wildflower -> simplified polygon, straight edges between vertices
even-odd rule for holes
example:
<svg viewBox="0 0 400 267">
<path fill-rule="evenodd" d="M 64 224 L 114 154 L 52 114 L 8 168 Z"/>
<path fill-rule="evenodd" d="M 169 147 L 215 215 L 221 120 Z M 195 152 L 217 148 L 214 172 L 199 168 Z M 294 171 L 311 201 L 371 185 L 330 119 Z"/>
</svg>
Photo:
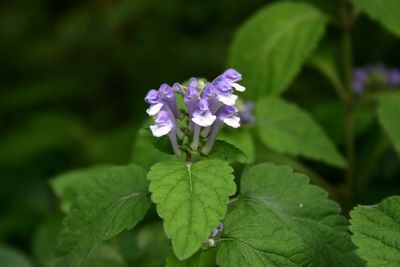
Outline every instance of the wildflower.
<svg viewBox="0 0 400 267">
<path fill-rule="evenodd" d="M 151 131 L 155 137 L 160 137 L 167 134 L 172 144 L 174 151 L 178 156 L 181 152 L 180 149 L 197 151 L 198 150 L 207 155 L 210 152 L 217 136 L 217 134 L 224 124 L 234 128 L 240 127 L 240 121 L 239 112 L 236 106 L 238 96 L 234 94 L 234 91 L 244 92 L 245 88 L 237 83 L 242 79 L 242 75 L 234 69 L 228 69 L 210 83 L 195 78 L 191 78 L 186 87 L 176 83 L 171 87 L 166 84 L 161 85 L 158 90 L 151 89 L 146 95 L 145 100 L 150 106 L 146 112 L 151 116 L 156 116 L 155 124 L 150 126 Z M 177 97 L 182 97 L 187 110 L 179 110 L 177 104 Z M 191 138 L 190 148 L 186 146 L 187 142 L 185 141 L 183 131 L 187 137 Z M 185 132 L 180 127 L 185 128 Z M 178 140 L 182 140 L 180 145 Z"/>
<path fill-rule="evenodd" d="M 237 106 L 239 111 L 238 110 L 238 115 L 242 124 L 250 124 L 254 122 L 255 120 L 255 118 L 252 112 L 254 108 L 254 103 L 250 101 L 243 102 L 240 98 Z"/>
<path fill-rule="evenodd" d="M 156 119 L 155 120 L 155 124 L 150 126 L 150 129 L 152 133 L 155 137 L 160 137 L 165 135 L 169 135 L 168 136 L 171 142 L 174 152 L 177 156 L 181 154 L 177 141 L 177 129 L 178 129 L 175 122 L 170 113 L 164 110 L 161 110 L 157 115 Z"/>
<path fill-rule="evenodd" d="M 378 89 L 391 89 L 400 86 L 400 70 L 396 69 L 391 69 L 382 64 L 377 64 L 379 65 L 374 65 L 365 67 L 361 67 L 357 68 L 353 71 L 353 76 L 352 87 L 354 92 L 359 95 L 363 94 L 367 89 L 375 90 Z"/>
</svg>

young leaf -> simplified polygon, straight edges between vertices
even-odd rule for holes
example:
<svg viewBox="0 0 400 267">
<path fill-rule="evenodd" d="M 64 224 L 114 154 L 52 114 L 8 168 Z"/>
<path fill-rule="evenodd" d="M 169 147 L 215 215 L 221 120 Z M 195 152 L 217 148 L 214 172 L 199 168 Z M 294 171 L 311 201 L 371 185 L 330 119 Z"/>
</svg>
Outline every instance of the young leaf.
<svg viewBox="0 0 400 267">
<path fill-rule="evenodd" d="M 353 4 L 358 8 L 367 13 L 372 19 L 377 20 L 390 31 L 400 37 L 400 1 L 396 0 L 352 0 Z"/>
<path fill-rule="evenodd" d="M 73 204 L 70 211 L 64 221 L 64 227 L 60 234 L 58 243 L 57 252 L 62 257 L 60 261 L 60 266 L 66 267 L 71 266 L 78 266 L 82 263 L 93 248 L 100 246 L 103 241 L 109 239 L 124 230 L 133 228 L 137 222 L 142 220 L 150 206 L 150 202 L 147 196 L 147 188 L 146 171 L 140 167 L 133 165 L 128 166 L 116 167 L 110 168 L 101 173 L 93 183 L 89 183 L 85 185 Z"/>
<path fill-rule="evenodd" d="M 322 129 L 312 118 L 309 114 L 295 105 L 278 98 L 272 97 L 267 97 L 260 100 L 256 106 L 256 113 L 257 119 L 256 123 L 261 140 L 270 148 L 279 152 L 295 156 L 300 155 L 311 159 L 323 161 L 337 167 L 345 167 L 346 162 Z"/>
<path fill-rule="evenodd" d="M 223 140 L 229 143 L 233 144 L 237 147 L 242 151 L 243 151 L 247 158 L 249 163 L 253 162 L 255 157 L 255 147 L 253 142 L 253 138 L 250 131 L 246 130 L 235 131 L 233 130 L 229 130 L 225 131 L 219 132 L 218 139 Z"/>
<path fill-rule="evenodd" d="M 269 5 L 250 18 L 239 30 L 233 43 L 229 65 L 239 70 L 245 78 L 242 83 L 247 87 L 251 88 L 246 95 L 255 99 L 260 96 L 265 95 L 277 95 L 283 92 L 289 85 L 300 70 L 302 65 L 314 49 L 324 32 L 325 26 L 327 19 L 321 12 L 309 5 L 304 3 L 275 3 L 277 4 Z"/>
<path fill-rule="evenodd" d="M 144 138 L 152 144 L 158 150 L 167 154 L 174 154 L 169 138 L 166 136 L 158 137 L 158 138 L 153 136 L 149 128 L 143 128 L 139 131 L 139 135 L 143 138 Z"/>
<path fill-rule="evenodd" d="M 247 156 L 239 149 L 234 145 L 222 140 L 217 140 L 214 145 L 209 155 L 208 154 L 208 158 L 215 159 L 219 159 L 225 161 L 229 163 L 233 163 L 237 162 L 239 163 L 246 164 L 248 161 Z"/>
<path fill-rule="evenodd" d="M 208 238 L 211 232 L 225 215 L 227 209 L 226 205 L 230 196 L 234 194 L 236 190 L 236 186 L 233 180 L 232 169 L 226 162 L 214 159 L 215 160 L 206 160 L 194 163 L 186 163 L 178 161 L 167 161 L 158 163 L 153 166 L 147 176 L 150 181 L 150 190 L 152 193 L 151 199 L 157 204 L 157 211 L 160 217 L 164 219 L 164 228 L 167 236 L 171 239 L 174 252 L 178 259 L 183 260 L 188 258 L 194 254 L 201 246 L 202 242 Z"/>
<path fill-rule="evenodd" d="M 381 124 L 393 143 L 397 151 L 400 153 L 400 125 L 399 121 L 398 114 L 400 114 L 400 94 L 389 94 L 387 95 L 382 95 L 379 100 L 378 116 Z"/>
<path fill-rule="evenodd" d="M 350 229 L 354 234 L 352 237 L 353 242 L 358 246 L 357 252 L 359 256 L 366 260 L 369 266 L 400 266 L 400 196 L 396 196 L 387 198 L 377 205 L 373 206 L 357 206 L 351 213 L 351 224 Z"/>
<path fill-rule="evenodd" d="M 358 266 L 362 263 L 353 251 L 355 247 L 351 242 L 347 229 L 346 219 L 340 215 L 340 206 L 333 201 L 327 198 L 328 193 L 316 186 L 310 185 L 307 177 L 303 175 L 294 173 L 289 167 L 270 164 L 260 164 L 249 168 L 245 171 L 241 180 L 241 194 L 230 210 L 224 222 L 224 227 L 217 256 L 217 263 L 221 266 L 348 266 Z"/>
</svg>

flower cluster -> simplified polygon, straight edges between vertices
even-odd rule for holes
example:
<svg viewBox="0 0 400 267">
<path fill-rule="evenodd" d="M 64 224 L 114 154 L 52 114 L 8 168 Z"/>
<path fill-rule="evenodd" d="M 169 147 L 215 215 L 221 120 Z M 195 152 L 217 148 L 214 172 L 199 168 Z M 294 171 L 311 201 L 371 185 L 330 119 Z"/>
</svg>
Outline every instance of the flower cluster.
<svg viewBox="0 0 400 267">
<path fill-rule="evenodd" d="M 234 94 L 234 91 L 244 92 L 245 88 L 237 83 L 242 79 L 242 75 L 234 69 L 229 69 L 209 83 L 203 81 L 195 78 L 191 78 L 186 86 L 176 83 L 171 87 L 165 83 L 157 90 L 151 89 L 146 96 L 145 100 L 150 106 L 146 112 L 151 116 L 155 116 L 155 124 L 150 126 L 150 130 L 155 137 L 159 137 L 168 135 L 176 155 L 181 155 L 181 148 L 184 144 L 185 136 L 191 137 L 190 149 L 196 151 L 201 148 L 201 152 L 205 154 L 209 153 L 215 141 L 217 134 L 224 124 L 237 129 L 240 125 L 239 112 L 236 103 L 238 96 Z M 185 105 L 178 109 L 179 97 Z"/>
<path fill-rule="evenodd" d="M 388 68 L 384 64 L 375 65 L 364 67 L 360 67 L 355 69 L 353 73 L 353 77 L 352 86 L 354 92 L 360 95 L 364 93 L 368 89 L 389 89 L 394 88 L 400 86 L 400 70 Z"/>
</svg>

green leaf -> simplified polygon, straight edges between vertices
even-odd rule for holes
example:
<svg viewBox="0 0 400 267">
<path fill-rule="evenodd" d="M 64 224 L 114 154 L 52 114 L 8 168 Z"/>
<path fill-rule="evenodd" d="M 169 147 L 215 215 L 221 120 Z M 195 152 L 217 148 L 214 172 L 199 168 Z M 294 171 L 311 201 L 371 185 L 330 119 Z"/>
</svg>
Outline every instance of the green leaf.
<svg viewBox="0 0 400 267">
<path fill-rule="evenodd" d="M 291 82 L 300 70 L 303 64 L 314 49 L 324 33 L 325 26 L 327 19 L 321 12 L 309 5 L 304 3 L 278 3 L 267 6 L 251 17 L 239 30 L 233 43 L 229 65 L 230 66 L 238 69 L 244 76 L 243 84 L 249 89 L 245 95 L 254 99 L 263 95 L 277 95 L 283 92 L 289 86 Z"/>
<path fill-rule="evenodd" d="M 140 136 L 137 137 L 132 147 L 131 162 L 139 165 L 146 168 L 146 169 L 150 169 L 151 166 L 160 161 L 167 160 L 173 157 L 172 155 L 167 154 L 160 151 L 151 144 L 147 139 Z"/>
<path fill-rule="evenodd" d="M 212 267 L 216 266 L 215 259 L 215 249 L 209 249 L 207 250 L 198 252 L 187 260 L 181 261 L 173 254 L 171 254 L 167 257 L 166 262 L 166 267 Z"/>
<path fill-rule="evenodd" d="M 33 266 L 26 257 L 26 256 L 21 253 L 18 251 L 7 247 L 1 246 L 0 247 L 0 266 L 3 267 L 33 267 Z"/>
<path fill-rule="evenodd" d="M 229 143 L 233 144 L 237 147 L 242 151 L 244 152 L 248 160 L 248 163 L 254 161 L 255 157 L 255 148 L 252 137 L 251 132 L 247 130 L 243 130 L 231 129 L 233 130 L 228 130 L 220 132 L 218 135 L 218 139 L 226 141 Z"/>
<path fill-rule="evenodd" d="M 247 156 L 239 149 L 234 145 L 222 140 L 217 140 L 214 145 L 211 151 L 207 156 L 208 158 L 215 159 L 219 159 L 225 161 L 229 163 L 233 163 L 237 162 L 239 163 L 246 164 L 248 161 Z"/>
<path fill-rule="evenodd" d="M 163 266 L 165 262 L 165 258 L 169 255 L 171 248 L 169 241 L 164 232 L 162 222 L 159 220 L 136 227 L 130 231 L 125 231 L 118 235 L 118 247 L 120 252 L 129 263 L 130 266 L 137 266 L 154 267 Z"/>
<path fill-rule="evenodd" d="M 157 149 L 162 152 L 169 154 L 174 154 L 169 138 L 167 136 L 163 136 L 158 138 L 153 136 L 150 129 L 146 127 L 147 128 L 143 128 L 139 131 L 139 135 L 143 138 L 144 138 L 148 141 Z"/>
<path fill-rule="evenodd" d="M 177 258 L 181 260 L 186 259 L 193 255 L 202 246 L 202 241 L 206 240 L 211 232 L 225 215 L 227 209 L 226 205 L 230 196 L 234 194 L 236 190 L 232 168 L 226 162 L 214 159 L 201 161 L 194 163 L 186 163 L 178 161 L 167 161 L 158 163 L 153 166 L 148 174 L 153 202 L 157 204 L 157 211 L 160 217 L 164 219 L 164 228 L 167 236 L 171 239 L 173 249 Z"/>
<path fill-rule="evenodd" d="M 394 196 L 386 199 L 377 205 L 371 206 L 358 206 L 350 213 L 351 217 L 351 224 L 350 229 L 354 234 L 352 237 L 353 242 L 358 246 L 357 252 L 359 256 L 366 260 L 369 266 L 391 266 L 395 267 L 400 265 L 400 196 Z"/>
<path fill-rule="evenodd" d="M 64 267 L 71 266 L 79 266 L 85 259 L 92 249 L 100 246 L 104 240 L 108 240 L 125 229 L 130 229 L 134 227 L 136 223 L 142 219 L 145 215 L 150 206 L 150 202 L 147 196 L 147 188 L 146 171 L 140 167 L 133 165 L 117 167 L 110 168 L 101 173 L 93 183 L 89 183 L 81 188 L 82 190 L 72 205 L 71 209 L 64 221 L 64 227 L 60 235 L 57 250 L 58 255 L 62 257 L 59 265 Z"/>
<path fill-rule="evenodd" d="M 388 94 L 380 96 L 379 103 L 378 114 L 380 122 L 386 132 L 397 150 L 400 154 L 400 125 L 399 121 L 398 114 L 400 114 L 400 94 Z"/>
<path fill-rule="evenodd" d="M 53 190 L 56 195 L 61 201 L 61 210 L 66 213 L 69 211 L 71 204 L 76 198 L 80 189 L 85 183 L 92 182 L 103 172 L 109 167 L 104 165 L 99 165 L 77 170 L 75 170 L 61 174 L 54 178 L 50 180 L 50 184 Z"/>
<path fill-rule="evenodd" d="M 400 1 L 396 0 L 352 0 L 353 4 L 358 8 L 365 12 L 369 16 L 373 19 L 378 21 L 391 32 L 400 37 Z"/>
<path fill-rule="evenodd" d="M 292 172 L 289 167 L 270 164 L 260 164 L 249 168 L 245 171 L 241 180 L 241 193 L 237 200 L 231 208 L 224 222 L 224 228 L 217 256 L 217 263 L 221 266 L 348 266 L 358 266 L 362 263 L 353 251 L 355 247 L 351 242 L 347 229 L 346 219 L 340 215 L 340 208 L 338 204 L 327 198 L 328 193 L 316 186 L 309 184 L 309 180 L 306 176 Z"/>
<path fill-rule="evenodd" d="M 303 156 L 315 160 L 319 160 L 337 167 L 346 167 L 346 162 L 322 129 L 313 119 L 309 114 L 295 105 L 278 98 L 272 97 L 267 97 L 260 100 L 256 106 L 257 128 L 262 141 L 265 145 L 278 152 L 284 153 L 295 156 Z"/>
</svg>

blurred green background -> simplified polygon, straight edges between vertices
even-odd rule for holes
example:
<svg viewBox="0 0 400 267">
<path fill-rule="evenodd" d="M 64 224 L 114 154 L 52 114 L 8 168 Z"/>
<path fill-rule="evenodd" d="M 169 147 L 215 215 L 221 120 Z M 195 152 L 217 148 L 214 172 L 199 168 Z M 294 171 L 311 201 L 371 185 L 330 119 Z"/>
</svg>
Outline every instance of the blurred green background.
<svg viewBox="0 0 400 267">
<path fill-rule="evenodd" d="M 171 0 L 129 0 L 55 1 L 45 0 L 29 1 L 16 0 L 0 2 L 0 227 L 0 242 L 16 247 L 30 255 L 40 226 L 49 222 L 54 217 L 61 218 L 57 200 L 49 188 L 48 179 L 64 171 L 97 164 L 127 164 L 132 156 L 132 144 L 145 117 L 143 97 L 149 89 L 156 88 L 162 83 L 171 83 L 187 80 L 190 76 L 214 77 L 224 70 L 229 52 L 229 46 L 239 25 L 259 8 L 273 1 L 259 0 Z M 399 42 L 377 24 L 361 16 L 354 31 L 354 56 L 356 65 L 384 62 L 390 66 L 400 66 Z M 326 80 L 307 65 L 285 96 L 307 108 L 321 121 L 331 137 L 335 140 L 333 125 L 326 121 L 323 110 L 335 97 Z M 374 200 L 390 193 L 390 187 L 399 184 L 391 179 L 399 173 L 399 158 L 392 149 L 385 153 L 387 159 L 381 168 L 389 184 L 382 194 L 372 191 L 369 198 Z M 328 14 L 338 18 L 338 1 L 331 0 L 319 1 L 311 1 Z M 340 33 L 337 28 L 330 27 L 324 41 L 336 45 Z M 374 127 L 359 141 L 368 143 L 381 133 Z"/>
</svg>

